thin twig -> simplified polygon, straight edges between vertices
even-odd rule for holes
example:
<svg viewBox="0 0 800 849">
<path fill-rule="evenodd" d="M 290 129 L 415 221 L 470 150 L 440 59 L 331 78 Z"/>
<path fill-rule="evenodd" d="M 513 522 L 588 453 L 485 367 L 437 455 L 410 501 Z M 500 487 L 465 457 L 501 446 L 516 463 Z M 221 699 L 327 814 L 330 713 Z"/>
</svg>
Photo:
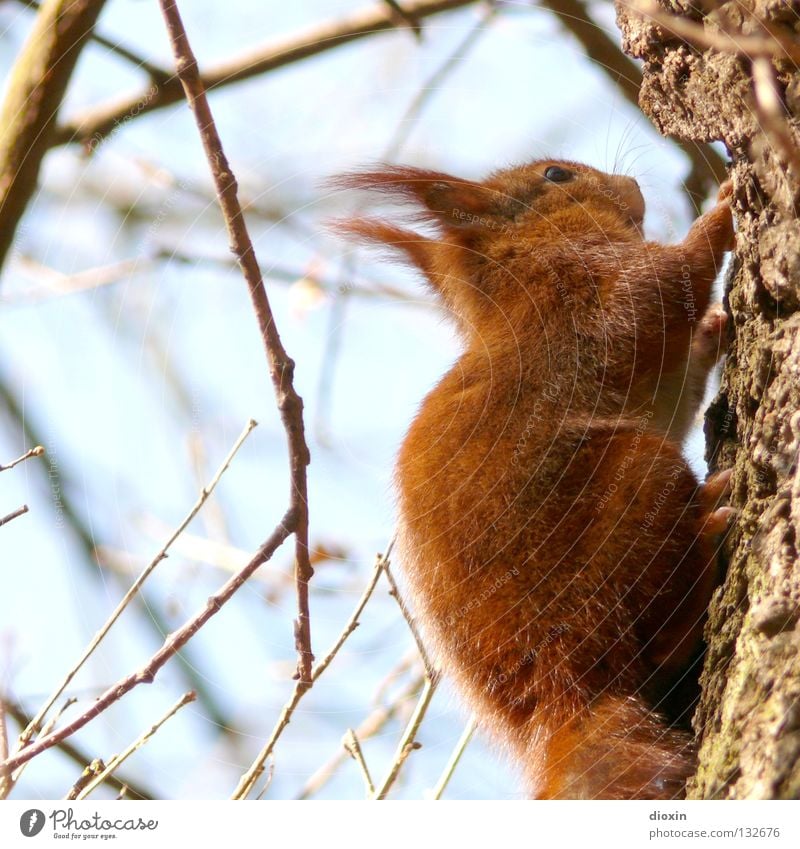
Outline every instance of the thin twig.
<svg viewBox="0 0 800 849">
<path fill-rule="evenodd" d="M 388 704 L 378 706 L 367 716 L 355 730 L 360 740 L 365 740 L 376 735 L 393 719 L 399 715 L 408 704 L 408 700 L 419 694 L 425 679 L 425 675 L 421 672 L 412 677 L 403 689 Z M 347 760 L 348 755 L 341 747 L 328 761 L 315 771 L 313 775 L 309 778 L 297 797 L 300 801 L 310 798 L 322 789 L 333 776 L 338 768 Z"/>
<path fill-rule="evenodd" d="M 670 33 L 696 46 L 713 49 L 722 52 L 746 56 L 752 59 L 759 57 L 800 63 L 800 44 L 772 28 L 765 21 L 758 21 L 764 29 L 763 35 L 748 35 L 728 28 L 720 23 L 718 30 L 712 30 L 701 24 L 680 16 L 670 14 L 664 10 L 653 0 L 628 0 L 632 9 Z"/>
<path fill-rule="evenodd" d="M 95 758 L 86 766 L 65 797 L 65 800 L 76 800 L 83 789 L 105 769 L 105 765 L 101 758 Z"/>
<path fill-rule="evenodd" d="M 68 697 L 56 712 L 43 727 L 42 734 L 46 735 L 50 733 L 62 715 L 74 704 L 78 701 L 76 697 Z M 9 781 L 9 789 L 11 789 L 19 780 L 26 767 L 27 763 L 22 763 L 16 770 L 12 772 Z M 9 758 L 3 763 L 8 765 L 8 769 L 13 769 L 12 763 L 14 758 Z M 1 770 L 3 765 L 0 765 Z"/>
<path fill-rule="evenodd" d="M 191 691 L 184 694 L 170 709 L 165 715 L 144 732 L 121 753 L 113 757 L 102 770 L 83 787 L 75 798 L 84 799 L 103 782 L 129 757 L 140 748 L 171 718 L 184 706 L 196 700 L 196 693 Z"/>
<path fill-rule="evenodd" d="M 28 725 L 20 737 L 19 750 L 23 749 L 31 738 L 39 729 L 40 724 L 55 702 L 68 686 L 74 677 L 93 653 L 158 564 L 165 559 L 171 546 L 198 513 L 219 482 L 244 442 L 257 425 L 255 421 L 250 419 L 208 485 L 203 488 L 196 502 L 157 554 L 140 574 L 125 594 L 105 623 L 95 635 L 77 662 L 70 670 L 54 692 Z"/>
<path fill-rule="evenodd" d="M 325 343 L 317 392 L 317 413 L 314 425 L 318 441 L 324 444 L 329 444 L 327 421 L 331 404 L 333 382 L 342 345 L 343 329 L 346 325 L 345 314 L 351 296 L 358 293 L 358 289 L 348 280 L 354 276 L 353 254 L 349 254 L 345 261 L 342 277 L 346 282 L 330 290 L 334 300 L 328 317 L 329 331 L 325 335 Z M 490 6 L 454 50 L 423 84 L 398 122 L 394 131 L 380 157 L 381 160 L 391 161 L 395 159 L 407 141 L 426 105 L 434 94 L 440 91 L 446 77 L 456 69 L 486 30 L 490 21 L 497 12 L 497 7 Z"/>
<path fill-rule="evenodd" d="M 22 292 L 0 295 L 0 304 L 9 306 L 26 305 L 96 290 L 102 287 L 115 285 L 135 275 L 151 272 L 159 263 L 172 262 L 196 266 L 202 264 L 225 268 L 238 267 L 236 260 L 230 257 L 191 254 L 165 246 L 157 249 L 151 256 L 139 257 L 69 275 L 55 271 L 26 257 L 16 260 L 22 265 L 27 277 L 33 278 L 38 283 Z M 305 280 L 327 297 L 340 293 L 341 285 L 320 275 L 273 264 L 262 268 L 262 275 L 268 281 L 290 286 Z M 367 285 L 347 284 L 347 295 L 363 298 L 397 300 L 414 307 L 434 308 L 438 305 L 433 301 L 388 284 L 377 282 Z M 37 278 L 45 278 L 40 284 Z"/>
<path fill-rule="evenodd" d="M 466 726 L 450 758 L 447 763 L 439 780 L 431 793 L 431 797 L 434 801 L 440 799 L 454 772 L 466 748 L 472 737 L 476 727 L 476 721 L 474 716 L 472 716 Z"/>
<path fill-rule="evenodd" d="M 419 661 L 418 653 L 415 646 L 405 653 L 395 665 L 384 677 L 379 683 L 372 699 L 372 704 L 381 704 L 389 697 L 390 689 L 402 675 L 411 671 Z M 417 690 L 422 686 L 421 678 Z M 359 736 L 363 739 L 365 735 L 361 734 Z"/>
<path fill-rule="evenodd" d="M 289 700 L 283 708 L 269 738 L 248 769 L 242 776 L 231 798 L 239 800 L 244 799 L 249 795 L 264 770 L 265 761 L 271 756 L 277 741 L 290 721 L 295 709 L 309 687 L 301 687 L 302 681 L 297 681 Z M 385 568 L 391 548 L 391 543 L 385 555 L 378 555 L 371 577 L 346 625 L 330 650 L 314 670 L 312 676 L 312 685 L 324 673 L 347 639 L 359 625 L 359 619 L 376 586 L 381 574 Z"/>
<path fill-rule="evenodd" d="M 780 94 L 774 68 L 770 59 L 765 57 L 757 57 L 752 61 L 752 72 L 756 109 L 761 128 L 773 142 L 778 151 L 779 158 L 794 170 L 795 175 L 800 175 L 800 152 L 791 132 L 786 109 Z"/>
<path fill-rule="evenodd" d="M 389 161 L 394 160 L 405 144 L 415 126 L 420 115 L 431 98 L 442 89 L 445 79 L 457 69 L 486 32 L 489 25 L 500 9 L 491 4 L 469 30 L 464 38 L 424 82 L 399 121 L 394 135 L 380 158 Z"/>
<path fill-rule="evenodd" d="M 76 501 L 70 494 L 71 489 L 69 476 L 62 463 L 57 462 L 57 457 L 52 457 L 49 462 L 35 464 L 34 468 L 43 478 L 48 488 L 53 493 L 53 507 L 56 517 L 69 530 L 83 555 L 78 562 L 86 570 L 89 578 L 95 582 L 102 573 L 96 567 L 96 534 L 88 522 L 83 517 Z M 209 688 L 198 658 L 194 657 L 192 647 L 186 646 L 176 659 L 191 688 L 196 690 L 211 721 L 220 729 L 228 728 L 230 724 L 217 703 L 216 697 Z M 0 406 L 19 431 L 26 445 L 41 445 L 47 442 L 28 409 L 22 405 L 13 389 L 0 376 Z M 146 588 L 142 588 L 141 594 L 135 597 L 132 605 L 140 617 L 141 624 L 160 642 L 168 629 L 156 600 L 146 595 Z M 128 581 L 121 583 L 121 593 L 128 589 Z M 103 575 L 104 591 L 108 588 Z"/>
<path fill-rule="evenodd" d="M 267 45 L 232 58 L 203 73 L 201 82 L 206 90 L 215 90 L 275 70 L 363 38 L 394 29 L 397 23 L 396 13 L 388 7 L 373 6 L 341 19 L 320 24 L 298 35 L 294 35 L 277 44 Z M 169 83 L 88 109 L 54 132 L 51 143 L 56 145 L 102 138 L 115 130 L 118 125 L 182 100 L 184 96 L 183 89 L 173 78 Z M 418 20 L 471 5 L 479 0 L 411 0 L 404 3 L 404 11 Z"/>
<path fill-rule="evenodd" d="M 392 764 L 386 777 L 372 798 L 383 800 L 395 782 L 405 762 L 412 751 L 420 745 L 416 741 L 416 736 L 438 685 L 440 676 L 429 656 L 415 621 L 399 591 L 397 584 L 391 571 L 389 563 L 385 562 L 382 568 L 391 587 L 391 593 L 397 602 L 416 643 L 425 671 L 425 682 L 420 697 L 399 744 Z"/>
<path fill-rule="evenodd" d="M 427 677 L 431 679 L 436 677 L 437 673 L 436 669 L 430 658 L 415 621 L 399 591 L 398 586 L 391 571 L 389 562 L 387 560 L 383 566 L 383 570 L 390 585 L 390 593 L 396 600 L 403 616 L 411 632 L 414 639 L 425 669 Z"/>
<path fill-rule="evenodd" d="M 411 29 L 418 41 L 421 41 L 422 35 L 422 27 L 418 18 L 409 12 L 396 0 L 383 0 L 383 2 L 393 10 L 398 21 Z"/>
<path fill-rule="evenodd" d="M 132 64 L 136 69 L 144 71 L 153 81 L 160 82 L 169 78 L 169 73 L 154 65 L 150 61 L 128 49 L 116 42 L 97 33 L 93 32 L 90 37 L 92 41 L 117 56 Z M 36 0 L 18 0 L 21 4 L 38 11 L 42 4 Z"/>
<path fill-rule="evenodd" d="M 45 453 L 45 449 L 42 446 L 38 445 L 31 449 L 17 459 L 6 465 L 0 464 L 0 472 L 12 469 L 17 465 L 33 457 L 41 456 Z"/>
<path fill-rule="evenodd" d="M 154 799 L 154 794 L 137 783 L 126 779 L 122 779 L 112 775 L 108 778 L 107 783 L 115 789 L 120 790 L 126 786 L 136 799 L 149 800 Z M 31 716 L 17 703 L 9 699 L 4 699 L 0 706 L 5 709 L 8 715 L 20 729 L 24 729 L 31 721 Z M 91 756 L 69 742 L 63 741 L 57 745 L 57 749 L 73 762 L 82 767 L 91 760 Z"/>
<path fill-rule="evenodd" d="M 435 672 L 432 676 L 426 676 L 422 692 L 404 733 L 399 743 L 391 766 L 384 780 L 376 790 L 373 799 L 384 800 L 397 778 L 405 762 L 413 750 L 421 746 L 416 740 L 419 728 L 426 714 L 438 684 L 439 676 Z"/>
<path fill-rule="evenodd" d="M 360 770 L 365 783 L 368 798 L 373 796 L 375 792 L 375 788 L 358 738 L 354 729 L 348 728 L 342 742 L 343 746 L 348 753 L 356 762 Z"/>
<path fill-rule="evenodd" d="M 0 527 L 11 521 L 29 512 L 29 509 L 27 505 L 22 505 L 21 507 L 2 518 L 0 518 Z"/>
<path fill-rule="evenodd" d="M 46 266 L 27 256 L 22 256 L 17 259 L 21 271 L 29 278 L 42 281 L 40 285 L 28 288 L 22 294 L 2 297 L 2 302 L 8 304 L 22 303 L 27 304 L 39 302 L 43 300 L 91 291 L 126 280 L 137 273 L 147 272 L 155 263 L 155 259 L 147 257 L 136 257 L 70 274 L 66 274 Z"/>
<path fill-rule="evenodd" d="M 4 763 L 13 769 L 25 763 L 78 731 L 140 684 L 152 682 L 160 669 L 186 645 L 191 639 L 236 593 L 257 569 L 271 558 L 274 553 L 290 535 L 287 525 L 290 518 L 287 514 L 262 545 L 246 567 L 227 581 L 217 593 L 209 597 L 203 609 L 167 638 L 161 647 L 141 669 L 125 677 L 103 693 L 91 707 L 67 725 L 51 733 L 45 734 L 10 758 Z"/>
<path fill-rule="evenodd" d="M 308 552 L 308 527 L 307 466 L 311 458 L 304 436 L 303 403 L 293 386 L 294 363 L 286 352 L 279 336 L 255 253 L 238 198 L 238 186 L 225 155 L 193 53 L 176 4 L 173 0 L 159 0 L 175 58 L 177 70 L 188 103 L 193 112 L 215 185 L 218 201 L 224 217 L 232 251 L 238 260 L 247 284 L 263 341 L 277 403 L 288 444 L 291 482 L 290 504 L 287 516 L 290 531 L 295 537 L 295 567 L 298 613 L 294 626 L 296 648 L 298 653 L 297 677 L 301 684 L 310 687 L 313 656 L 311 646 L 308 583 L 313 574 Z"/>
<path fill-rule="evenodd" d="M 256 797 L 257 801 L 263 799 L 272 783 L 275 771 L 275 761 L 274 756 L 270 756 L 267 777 L 261 790 Z"/>
<path fill-rule="evenodd" d="M 381 573 L 387 567 L 394 543 L 390 541 L 385 554 L 377 555 L 372 575 L 348 622 L 333 646 L 324 658 L 316 667 L 313 674 L 313 680 L 316 681 L 325 671 L 348 638 L 359 625 L 359 618 L 374 590 Z"/>
</svg>

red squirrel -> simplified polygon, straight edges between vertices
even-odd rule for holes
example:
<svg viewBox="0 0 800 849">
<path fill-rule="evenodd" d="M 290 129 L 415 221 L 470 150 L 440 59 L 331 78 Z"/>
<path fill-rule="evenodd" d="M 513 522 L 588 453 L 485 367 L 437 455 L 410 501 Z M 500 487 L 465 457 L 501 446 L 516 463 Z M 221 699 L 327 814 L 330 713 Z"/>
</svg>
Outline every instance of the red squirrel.
<svg viewBox="0 0 800 849">
<path fill-rule="evenodd" d="M 533 798 L 680 799 L 694 763 L 694 742 L 685 720 L 669 723 L 670 705 L 702 649 L 702 624 L 715 582 L 715 549 L 733 510 L 720 505 L 729 486 L 729 471 L 699 483 L 683 456 L 680 444 L 701 401 L 707 375 L 722 351 L 726 317 L 719 306 L 709 306 L 710 290 L 734 237 L 728 183 L 721 188 L 716 207 L 697 219 L 680 245 L 664 245 L 643 239 L 644 200 L 635 180 L 572 162 L 544 160 L 495 172 L 481 183 L 423 169 L 390 166 L 345 175 L 336 181 L 342 187 L 377 190 L 412 207 L 416 221 L 433 227 L 427 236 L 382 219 L 359 218 L 340 225 L 351 237 L 389 247 L 415 266 L 455 320 L 464 351 L 424 400 L 400 449 L 396 477 L 399 499 L 399 555 L 420 624 L 480 721 L 521 766 Z"/>
</svg>

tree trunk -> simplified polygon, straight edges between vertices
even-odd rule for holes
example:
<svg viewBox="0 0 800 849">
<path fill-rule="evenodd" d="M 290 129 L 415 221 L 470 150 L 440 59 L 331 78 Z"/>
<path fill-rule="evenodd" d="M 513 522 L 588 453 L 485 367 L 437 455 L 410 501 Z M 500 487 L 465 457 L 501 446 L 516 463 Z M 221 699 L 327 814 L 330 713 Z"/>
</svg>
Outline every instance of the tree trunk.
<svg viewBox="0 0 800 849">
<path fill-rule="evenodd" d="M 105 0 L 47 0 L 41 7 L 35 23 L 15 64 L 0 113 L 0 268 L 11 246 L 17 226 L 36 187 L 43 158 L 50 146 L 58 111 L 80 54 L 90 37 Z"/>
<path fill-rule="evenodd" d="M 662 133 L 697 142 L 723 140 L 731 157 L 737 227 L 735 262 L 726 288 L 726 303 L 732 318 L 730 343 L 721 389 L 706 416 L 707 458 L 713 468 L 734 467 L 732 504 L 739 512 L 725 548 L 727 575 L 712 603 L 707 631 L 709 649 L 702 678 L 703 694 L 694 722 L 701 742 L 699 769 L 689 788 L 689 798 L 797 798 L 800 794 L 800 632 L 797 622 L 800 597 L 797 540 L 800 527 L 800 478 L 797 461 L 800 438 L 800 229 L 795 208 L 800 196 L 796 115 L 800 113 L 800 73 L 794 60 L 777 58 L 782 50 L 758 21 L 770 21 L 777 38 L 796 39 L 798 4 L 779 0 L 740 0 L 718 4 L 705 16 L 697 3 L 660 1 L 661 14 L 678 15 L 674 24 L 660 20 L 660 26 L 633 11 L 631 3 L 616 2 L 625 52 L 644 61 L 640 105 Z M 750 36 L 755 40 L 727 39 L 724 30 Z M 769 50 L 773 59 L 753 59 Z M 764 89 L 753 84 L 765 76 Z M 768 47 L 754 48 L 756 38 Z M 745 43 L 751 53 L 738 52 Z"/>
</svg>

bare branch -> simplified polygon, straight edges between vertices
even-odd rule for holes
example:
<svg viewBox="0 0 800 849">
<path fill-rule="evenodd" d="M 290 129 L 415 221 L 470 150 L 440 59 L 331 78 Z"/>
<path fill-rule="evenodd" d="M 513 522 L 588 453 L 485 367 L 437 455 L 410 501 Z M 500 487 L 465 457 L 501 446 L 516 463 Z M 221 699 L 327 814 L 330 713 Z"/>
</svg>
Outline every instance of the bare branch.
<svg viewBox="0 0 800 849">
<path fill-rule="evenodd" d="M 169 710 L 165 715 L 144 732 L 120 754 L 113 757 L 104 768 L 83 787 L 74 798 L 79 799 L 84 799 L 103 782 L 129 757 L 140 748 L 172 717 L 184 706 L 196 700 L 196 693 L 190 691 L 182 696 Z"/>
<path fill-rule="evenodd" d="M 90 268 L 73 274 L 64 274 L 39 263 L 28 257 L 21 257 L 18 261 L 24 273 L 29 271 L 38 284 L 19 294 L 0 296 L 0 304 L 12 306 L 34 303 L 81 293 L 116 284 L 138 273 L 148 273 L 160 262 L 175 262 L 195 266 L 200 263 L 227 268 L 238 265 L 235 259 L 228 257 L 187 253 L 165 246 L 155 251 L 153 255 L 124 260 L 109 265 Z M 262 275 L 267 280 L 291 286 L 303 282 L 326 296 L 339 294 L 340 284 L 315 273 L 272 264 L 262 267 Z M 376 282 L 368 285 L 348 284 L 346 295 L 367 298 L 396 300 L 413 307 L 432 309 L 438 306 L 433 300 L 418 296 L 388 284 Z"/>
<path fill-rule="evenodd" d="M 424 686 L 418 702 L 399 743 L 391 766 L 384 780 L 376 790 L 373 799 L 384 800 L 397 778 L 406 760 L 414 749 L 419 748 L 421 744 L 416 741 L 416 736 L 435 692 L 439 681 L 439 677 L 435 672 L 433 676 L 426 676 Z"/>
<path fill-rule="evenodd" d="M 268 45 L 227 61 L 203 73 L 201 80 L 204 89 L 213 90 L 263 74 L 377 33 L 395 28 L 397 21 L 396 13 L 385 5 L 369 8 L 342 19 L 320 25 L 298 36 L 294 36 L 277 44 Z M 168 82 L 157 86 L 153 89 L 93 108 L 77 116 L 59 129 L 54 140 L 55 144 L 101 139 L 113 131 L 120 123 L 182 101 L 184 95 L 181 87 L 174 78 Z M 415 0 L 404 3 L 405 13 L 421 21 L 425 18 L 474 4 L 478 0 Z"/>
<path fill-rule="evenodd" d="M 498 6 L 491 5 L 468 32 L 451 53 L 423 84 L 399 121 L 394 135 L 387 146 L 381 158 L 390 161 L 394 159 L 405 144 L 415 126 L 419 116 L 435 93 L 440 91 L 445 79 L 456 70 L 479 41 L 498 12 Z"/>
<path fill-rule="evenodd" d="M 29 509 L 27 505 L 23 505 L 23 506 L 12 512 L 0 519 L 0 527 L 11 521 L 29 512 Z"/>
<path fill-rule="evenodd" d="M 800 43 L 779 32 L 766 22 L 760 21 L 764 34 L 750 35 L 732 29 L 722 23 L 715 29 L 710 29 L 684 17 L 670 14 L 664 10 L 653 0 L 629 0 L 632 9 L 651 21 L 667 32 L 695 46 L 714 49 L 720 52 L 733 53 L 753 59 L 760 57 L 800 63 Z"/>
<path fill-rule="evenodd" d="M 414 619 L 400 594 L 398 586 L 391 571 L 389 561 L 383 563 L 383 570 L 390 585 L 390 593 L 396 600 L 411 632 L 413 636 L 425 669 L 427 677 L 432 680 L 437 676 L 437 671 L 429 656 L 423 640 Z"/>
<path fill-rule="evenodd" d="M 252 418 L 247 424 L 212 479 L 207 486 L 203 488 L 198 499 L 161 549 L 130 587 L 104 624 L 95 635 L 77 662 L 69 671 L 58 687 L 20 735 L 19 748 L 23 749 L 40 727 L 42 721 L 53 705 L 88 659 L 141 588 L 144 583 L 160 562 L 165 559 L 171 546 L 197 514 L 217 485 L 238 451 L 257 424 Z"/>
<path fill-rule="evenodd" d="M 271 755 L 269 759 L 269 764 L 267 778 L 261 790 L 255 799 L 262 800 L 272 783 L 274 777 L 275 767 L 275 761 L 274 756 Z"/>
<path fill-rule="evenodd" d="M 8 304 L 23 303 L 27 304 L 45 299 L 64 296 L 96 289 L 122 281 L 139 272 L 146 271 L 154 264 L 155 260 L 149 257 L 129 259 L 71 274 L 65 274 L 48 267 L 28 257 L 19 257 L 17 261 L 26 275 L 42 281 L 39 285 L 18 296 L 3 297 L 2 301 Z"/>
<path fill-rule="evenodd" d="M 297 681 L 289 700 L 282 710 L 277 722 L 267 741 L 248 769 L 242 776 L 231 798 L 236 799 L 245 799 L 250 793 L 263 772 L 266 760 L 271 756 L 277 741 L 290 721 L 295 709 L 310 686 L 302 686 L 303 681 Z M 359 625 L 359 619 L 374 590 L 381 573 L 384 569 L 391 549 L 390 544 L 386 555 L 378 555 L 370 580 L 343 630 L 330 650 L 314 670 L 311 683 L 315 683 L 328 667 L 347 639 Z"/>
<path fill-rule="evenodd" d="M 153 81 L 162 81 L 167 79 L 170 75 L 167 71 L 154 65 L 148 60 L 116 42 L 97 33 L 92 33 L 91 41 L 134 66 L 138 70 L 144 71 Z M 43 6 L 38 0 L 18 0 L 21 4 L 37 11 Z"/>
<path fill-rule="evenodd" d="M 41 456 L 45 453 L 45 449 L 39 445 L 30 450 L 7 465 L 0 464 L 0 472 L 12 469 L 17 465 L 33 457 Z"/>
<path fill-rule="evenodd" d="M 4 762 L 0 767 L 15 769 L 78 731 L 140 684 L 152 682 L 159 671 L 233 596 L 257 569 L 270 558 L 291 533 L 287 528 L 291 517 L 288 514 L 262 545 L 246 567 L 226 582 L 220 590 L 209 598 L 204 608 L 166 639 L 161 647 L 140 670 L 127 676 L 108 689 L 95 701 L 91 707 L 68 724 L 51 733 L 45 734 Z"/>
<path fill-rule="evenodd" d="M 376 791 L 357 736 L 355 730 L 348 728 L 342 742 L 343 747 L 356 762 L 360 770 L 366 786 L 367 796 L 372 797 Z"/>
<path fill-rule="evenodd" d="M 125 786 L 136 799 L 149 800 L 154 798 L 153 793 L 135 782 L 110 775 L 105 782 L 120 792 Z M 27 727 L 31 721 L 31 716 L 17 703 L 8 699 L 0 699 L 0 711 L 5 710 L 21 730 Z M 82 767 L 92 760 L 91 756 L 69 742 L 63 741 L 57 745 L 57 749 L 73 762 Z"/>
<path fill-rule="evenodd" d="M 189 105 L 193 112 L 212 174 L 230 240 L 230 246 L 239 263 L 247 284 L 263 341 L 277 403 L 288 444 L 291 482 L 290 504 L 287 516 L 290 531 L 295 536 L 295 547 L 298 618 L 295 622 L 295 640 L 298 656 L 297 676 L 302 685 L 310 686 L 313 655 L 311 648 L 308 583 L 313 574 L 308 551 L 308 526 L 307 467 L 310 457 L 304 434 L 303 403 L 293 386 L 294 363 L 286 353 L 277 330 L 257 260 L 238 198 L 237 183 L 228 163 L 211 112 L 195 58 L 174 0 L 159 0 L 176 60 L 177 70 Z"/>
<path fill-rule="evenodd" d="M 347 639 L 359 625 L 359 619 L 366 605 L 374 590 L 381 573 L 386 567 L 394 544 L 390 542 L 385 554 L 377 556 L 372 575 L 362 595 L 345 627 L 332 647 L 323 659 L 314 669 L 313 680 L 316 681 L 324 672 L 338 653 L 344 643 Z"/>
<path fill-rule="evenodd" d="M 85 787 L 104 771 L 105 765 L 101 758 L 95 758 L 86 766 L 65 797 L 65 800 L 76 800 Z"/>
<path fill-rule="evenodd" d="M 780 94 L 774 68 L 770 59 L 764 56 L 753 59 L 752 72 L 756 109 L 761 127 L 777 149 L 779 158 L 793 169 L 796 175 L 800 175 L 800 153 L 787 120 L 789 116 Z"/>
<path fill-rule="evenodd" d="M 446 765 L 441 777 L 432 791 L 431 798 L 435 800 L 440 799 L 454 772 L 466 748 L 472 737 L 476 727 L 476 721 L 474 715 L 468 722 L 451 756 Z"/>
<path fill-rule="evenodd" d="M 378 734 L 389 722 L 400 714 L 408 705 L 408 701 L 420 692 L 425 680 L 424 673 L 420 673 L 412 677 L 403 689 L 387 704 L 378 706 L 367 716 L 355 730 L 360 740 L 365 740 Z M 336 771 L 347 759 L 347 754 L 343 749 L 339 750 L 309 778 L 297 798 L 301 800 L 309 799 L 314 795 L 332 778 Z"/>
<path fill-rule="evenodd" d="M 55 496 L 53 506 L 56 515 L 70 531 L 83 554 L 80 562 L 92 580 L 96 580 L 100 573 L 96 567 L 96 536 L 88 522 L 83 519 L 77 503 L 70 494 L 70 480 L 63 465 L 51 458 L 50 462 L 35 465 L 36 470 L 44 479 L 48 487 Z M 198 659 L 194 657 L 191 646 L 185 646 L 177 658 L 181 670 L 198 696 L 210 718 L 221 728 L 228 728 L 230 723 L 209 689 Z M 9 418 L 20 432 L 26 444 L 34 445 L 47 444 L 29 410 L 23 407 L 14 391 L 0 376 L 0 408 Z M 155 599 L 147 597 L 144 588 L 134 601 L 143 626 L 151 631 L 157 640 L 162 640 L 164 633 L 168 630 Z"/>
</svg>

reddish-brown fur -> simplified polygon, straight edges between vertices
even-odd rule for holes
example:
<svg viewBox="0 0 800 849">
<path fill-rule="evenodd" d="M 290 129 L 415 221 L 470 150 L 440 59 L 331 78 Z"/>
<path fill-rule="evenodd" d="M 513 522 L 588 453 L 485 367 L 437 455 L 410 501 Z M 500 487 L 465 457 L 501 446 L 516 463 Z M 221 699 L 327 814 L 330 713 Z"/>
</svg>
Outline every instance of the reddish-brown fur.
<svg viewBox="0 0 800 849">
<path fill-rule="evenodd" d="M 636 182 L 574 163 L 541 161 L 495 173 L 482 184 L 413 168 L 388 168 L 346 175 L 339 184 L 380 190 L 412 205 L 418 219 L 436 226 L 431 238 L 383 221 L 362 218 L 341 226 L 353 236 L 390 246 L 415 264 L 451 311 L 461 332 L 464 353 L 426 398 L 402 445 L 398 465 L 401 559 L 420 621 L 438 649 L 444 671 L 454 677 L 484 726 L 509 747 L 526 774 L 530 792 L 538 798 L 679 798 L 692 765 L 693 743 L 689 732 L 668 725 L 662 716 L 700 644 L 702 622 L 713 585 L 714 536 L 724 522 L 716 508 L 727 478 L 700 487 L 679 449 L 719 346 L 725 321 L 709 305 L 710 288 L 733 237 L 730 207 L 723 191 L 717 207 L 696 221 L 683 243 L 669 247 L 642 239 L 644 204 Z M 552 182 L 543 175 L 553 165 L 571 172 L 568 181 Z"/>
</svg>

